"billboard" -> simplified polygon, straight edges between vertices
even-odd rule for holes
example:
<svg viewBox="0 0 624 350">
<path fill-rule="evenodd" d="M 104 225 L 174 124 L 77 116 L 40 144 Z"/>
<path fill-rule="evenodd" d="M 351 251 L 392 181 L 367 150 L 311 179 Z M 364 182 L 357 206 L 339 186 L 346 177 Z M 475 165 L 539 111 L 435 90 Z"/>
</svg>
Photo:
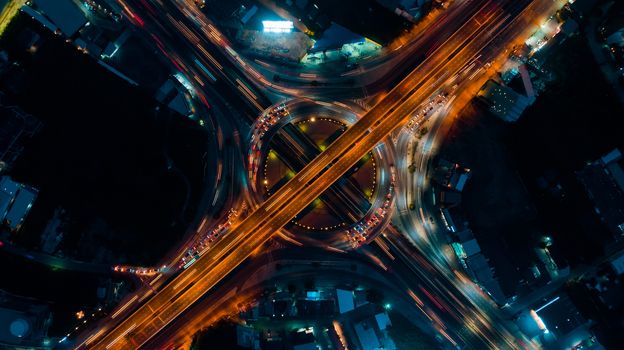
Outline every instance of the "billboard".
<svg viewBox="0 0 624 350">
<path fill-rule="evenodd" d="M 266 20 L 261 22 L 263 23 L 263 28 L 264 32 L 281 33 L 286 33 L 291 32 L 294 27 L 292 21 L 272 21 Z"/>
</svg>

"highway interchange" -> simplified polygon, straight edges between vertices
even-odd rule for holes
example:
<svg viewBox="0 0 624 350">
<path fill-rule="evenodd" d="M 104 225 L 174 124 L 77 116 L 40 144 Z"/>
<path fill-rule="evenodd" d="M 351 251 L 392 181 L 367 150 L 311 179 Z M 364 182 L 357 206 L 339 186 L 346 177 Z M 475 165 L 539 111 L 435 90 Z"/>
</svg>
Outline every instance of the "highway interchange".
<svg viewBox="0 0 624 350">
<path fill-rule="evenodd" d="M 128 298 L 107 318 L 73 344 L 74 348 L 117 349 L 149 347 L 152 341 L 162 342 L 163 331 L 181 317 L 189 318 L 195 305 L 209 295 L 223 295 L 222 286 L 227 285 L 230 275 L 255 256 L 262 254 L 262 247 L 302 210 L 317 198 L 381 141 L 404 125 L 418 108 L 438 94 L 453 89 L 469 89 L 475 76 L 467 67 L 476 62 L 479 75 L 486 76 L 489 72 L 483 66 L 499 57 L 510 43 L 517 39 L 534 20 L 552 13 L 555 3 L 551 0 L 492 1 L 482 0 L 457 1 L 434 20 L 430 30 L 424 30 L 410 42 L 372 67 L 362 66 L 355 73 L 344 75 L 335 82 L 319 86 L 302 83 L 300 87 L 276 85 L 239 57 L 192 1 L 120 1 L 128 18 L 140 27 L 170 61 L 189 78 L 197 92 L 198 107 L 208 115 L 216 134 L 236 135 L 239 122 L 250 122 L 275 99 L 285 96 L 321 96 L 332 99 L 364 97 L 381 91 L 382 97 L 349 129 L 304 167 L 289 181 L 264 202 L 253 208 L 247 216 L 233 223 L 230 232 L 215 242 L 186 269 L 158 276 Z M 474 348 L 518 349 L 534 347 L 497 315 L 497 309 L 482 299 L 477 303 L 463 292 L 461 280 L 448 266 L 434 247 L 419 242 L 415 235 L 414 222 L 423 219 L 420 225 L 428 226 L 426 218 L 408 214 L 399 215 L 400 226 L 407 226 L 407 238 L 391 227 L 371 245 L 362 249 L 381 258 L 383 266 L 391 266 L 405 277 L 401 285 L 429 319 L 436 319 L 433 326 L 455 346 Z M 231 151 L 221 160 L 230 177 L 217 176 L 214 204 L 219 201 L 234 208 L 249 195 L 232 184 L 244 182 L 246 172 L 241 160 L 245 150 Z M 419 171 L 425 171 L 429 158 L 422 156 Z M 207 231 L 206 215 L 197 231 Z M 243 147 L 239 137 L 230 137 L 230 142 Z M 391 69 L 399 61 L 407 70 Z M 238 118 L 218 118 L 219 114 L 234 115 Z M 176 260 L 183 247 L 170 255 Z M 346 77 L 351 80 L 348 86 L 340 81 Z M 403 78 L 393 87 L 401 73 Z"/>
</svg>

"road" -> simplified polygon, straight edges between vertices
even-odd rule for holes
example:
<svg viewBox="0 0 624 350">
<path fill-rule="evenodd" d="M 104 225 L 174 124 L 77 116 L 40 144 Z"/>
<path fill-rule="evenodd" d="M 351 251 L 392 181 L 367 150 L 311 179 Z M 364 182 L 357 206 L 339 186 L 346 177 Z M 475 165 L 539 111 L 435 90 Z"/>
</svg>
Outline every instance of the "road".
<svg viewBox="0 0 624 350">
<path fill-rule="evenodd" d="M 462 343 L 472 349 L 490 348 L 497 349 L 531 348 L 530 344 L 511 323 L 503 320 L 493 305 L 486 299 L 477 304 L 469 295 L 462 284 L 467 278 L 455 271 L 452 272 L 428 262 L 429 258 L 413 246 L 402 234 L 390 229 L 376 241 L 378 247 L 384 246 L 385 250 L 389 251 L 393 259 L 389 261 L 380 250 L 378 253 L 393 273 L 400 276 L 412 293 L 420 297 L 415 300 L 419 304 L 429 304 L 430 308 L 438 311 L 438 315 L 441 322 L 435 322 L 447 332 L 449 338 L 458 343 Z M 473 292 L 483 293 L 476 288 Z M 376 249 L 372 244 L 369 249 Z"/>
<path fill-rule="evenodd" d="M 112 349 L 139 348 L 218 283 L 318 196 L 388 134 L 403 123 L 413 110 L 423 101 L 438 90 L 495 38 L 498 33 L 528 5 L 529 1 L 504 2 L 505 8 L 488 1 L 474 2 L 480 6 L 477 13 L 450 29 L 454 33 L 442 44 L 416 69 L 411 73 L 355 124 L 303 169 L 289 182 L 246 218 L 208 252 L 154 295 L 146 299 L 145 303 L 118 325 L 101 329 L 85 341 L 84 345 L 99 349 Z"/>
<path fill-rule="evenodd" d="M 498 54 L 491 50 L 479 56 L 479 61 L 494 63 L 490 69 L 478 65 L 462 73 L 469 78 L 459 82 L 455 94 L 449 97 L 449 103 L 438 110 L 427 122 L 428 132 L 419 142 L 418 147 L 411 148 L 410 141 L 414 137 L 403 132 L 399 138 L 399 149 L 408 156 L 401 160 L 405 163 L 401 175 L 403 183 L 403 196 L 399 196 L 395 218 L 406 231 L 403 237 L 408 237 L 412 244 L 399 236 L 386 238 L 395 241 L 406 241 L 400 244 L 389 244 L 396 256 L 402 257 L 400 263 L 409 267 L 404 275 L 409 281 L 411 274 L 424 276 L 437 282 L 431 286 L 433 297 L 443 297 L 447 303 L 450 299 L 458 298 L 462 303 L 449 302 L 451 312 L 457 312 L 473 314 L 473 321 L 477 324 L 486 321 L 481 328 L 490 329 L 493 322 L 498 328 L 516 330 L 516 326 L 507 320 L 518 310 L 515 305 L 504 307 L 502 311 L 479 287 L 462 273 L 454 269 L 459 269 L 454 253 L 450 250 L 446 241 L 446 229 L 439 219 L 439 212 L 427 183 L 430 162 L 453 119 L 464 104 L 471 100 L 478 89 L 503 62 L 496 62 Z M 538 3 L 514 26 L 510 33 L 525 31 L 525 36 L 531 35 L 534 27 L 564 3 L 555 1 Z M 436 272 L 427 274 L 429 270 L 411 266 L 420 259 L 408 258 L 413 254 L 423 254 Z M 414 164 L 415 172 L 411 175 L 406 168 L 406 164 Z M 513 34 L 501 41 L 514 42 Z M 409 213 L 409 202 L 414 203 L 414 212 Z M 540 295 L 532 295 L 526 300 L 536 300 Z M 517 339 L 521 339 L 519 333 L 514 331 Z M 556 289 L 554 285 L 546 290 Z M 444 286 L 442 290 L 436 290 L 440 286 Z M 507 333 L 504 338 L 510 338 Z M 390 264 L 392 268 L 397 264 Z"/>
<path fill-rule="evenodd" d="M 245 76 L 237 71 L 245 72 L 247 67 L 239 56 L 231 56 L 232 49 L 227 46 L 227 50 L 221 48 L 226 44 L 221 35 L 217 33 L 205 18 L 201 19 L 194 4 L 185 2 L 180 3 L 176 6 L 169 2 L 163 2 L 161 6 L 133 0 L 128 0 L 124 2 L 126 10 L 136 17 L 141 18 L 138 22 L 140 27 L 150 34 L 150 39 L 156 42 L 157 47 L 184 73 L 199 95 L 215 96 L 217 92 L 222 95 L 232 104 L 243 107 L 244 118 L 243 123 L 255 120 L 257 113 L 268 108 L 271 102 L 266 92 L 254 88 L 254 79 L 258 80 L 256 75 Z M 287 160 L 297 170 L 307 162 L 307 158 L 320 152 L 316 147 L 307 147 L 315 150 L 309 154 L 297 154 L 297 148 L 290 144 L 280 133 L 276 138 L 274 148 L 283 160 Z M 331 188 L 324 196 L 331 196 L 335 205 L 341 204 L 346 208 L 350 198 L 336 188 Z M 291 128 L 298 140 L 305 139 L 297 128 Z M 225 118 L 220 118 L 219 126 L 230 122 Z M 199 40 L 204 35 L 212 40 Z M 231 63 L 227 57 L 237 57 Z M 361 195 L 354 201 L 361 203 Z M 139 12 L 146 14 L 138 17 Z M 351 193 L 360 194 L 352 189 Z"/>
<path fill-rule="evenodd" d="M 234 314 L 268 288 L 286 289 L 290 283 L 302 288 L 303 281 L 313 280 L 315 288 L 331 290 L 337 285 L 345 286 L 350 285 L 384 290 L 384 296 L 407 318 L 418 319 L 420 311 L 409 296 L 392 287 L 397 283 L 393 275 L 389 274 L 366 257 L 354 252 L 349 254 L 330 253 L 324 250 L 306 247 L 302 250 L 280 249 L 255 256 L 241 268 L 237 270 L 235 275 L 212 293 L 197 303 L 187 312 L 147 343 L 145 348 L 154 349 L 170 349 L 179 344 L 189 344 L 195 334 L 224 315 Z M 425 331 L 433 335 L 435 331 L 431 325 L 422 321 L 419 326 Z"/>
<path fill-rule="evenodd" d="M 296 69 L 287 69 L 256 60 L 250 61 L 236 53 L 224 36 L 219 33 L 216 27 L 192 1 L 180 0 L 171 0 L 179 11 L 171 11 L 177 21 L 185 21 L 187 28 L 197 28 L 195 35 L 202 37 L 204 43 L 212 43 L 214 48 L 219 48 L 230 63 L 238 67 L 241 74 L 245 76 L 252 85 L 265 91 L 272 91 L 276 94 L 286 96 L 299 96 L 333 98 L 356 98 L 367 97 L 390 88 L 398 83 L 406 72 L 410 71 L 422 62 L 423 57 L 434 49 L 452 33 L 447 28 L 467 17 L 471 16 L 478 7 L 473 6 L 474 0 L 455 0 L 447 9 L 418 25 L 412 38 L 401 46 L 396 47 L 386 54 L 369 61 L 362 62 L 355 68 L 340 72 L 300 71 Z M 278 83 L 272 79 L 276 74 L 282 78 Z M 175 14 L 180 12 L 185 18 Z"/>
<path fill-rule="evenodd" d="M 59 257 L 54 255 L 28 250 L 14 245 L 4 241 L 0 246 L 0 250 L 7 253 L 17 255 L 36 262 L 45 265 L 51 269 L 55 269 L 72 271 L 85 272 L 95 274 L 107 275 L 111 273 L 111 266 L 107 264 L 100 264 L 75 260 L 66 258 Z"/>
</svg>

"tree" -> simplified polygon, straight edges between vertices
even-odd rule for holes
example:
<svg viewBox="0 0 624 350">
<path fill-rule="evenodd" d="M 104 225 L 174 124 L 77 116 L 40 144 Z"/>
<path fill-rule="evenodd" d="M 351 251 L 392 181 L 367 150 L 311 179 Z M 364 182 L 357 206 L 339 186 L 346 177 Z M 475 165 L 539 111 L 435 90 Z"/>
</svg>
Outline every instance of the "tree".
<svg viewBox="0 0 624 350">
<path fill-rule="evenodd" d="M 369 302 L 374 304 L 378 304 L 382 303 L 383 299 L 383 294 L 379 291 L 375 289 L 368 289 L 366 293 L 366 298 Z"/>
<path fill-rule="evenodd" d="M 310 279 L 306 279 L 304 282 L 304 287 L 306 290 L 310 290 L 314 289 L 315 285 L 314 280 Z"/>
</svg>

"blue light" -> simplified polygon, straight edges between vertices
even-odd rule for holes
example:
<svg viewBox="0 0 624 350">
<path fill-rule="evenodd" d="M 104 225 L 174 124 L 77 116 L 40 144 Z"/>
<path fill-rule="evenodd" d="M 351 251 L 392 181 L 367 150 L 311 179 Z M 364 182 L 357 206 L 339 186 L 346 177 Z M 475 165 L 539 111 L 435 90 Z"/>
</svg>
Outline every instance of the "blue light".
<svg viewBox="0 0 624 350">
<path fill-rule="evenodd" d="M 553 303 L 560 299 L 560 297 L 558 296 L 552 300 L 548 302 L 547 303 L 536 310 L 535 311 L 536 313 L 539 312 Z"/>
<path fill-rule="evenodd" d="M 192 258 L 190 261 L 185 264 L 183 268 L 185 269 L 192 265 L 196 260 L 196 258 Z"/>
</svg>

